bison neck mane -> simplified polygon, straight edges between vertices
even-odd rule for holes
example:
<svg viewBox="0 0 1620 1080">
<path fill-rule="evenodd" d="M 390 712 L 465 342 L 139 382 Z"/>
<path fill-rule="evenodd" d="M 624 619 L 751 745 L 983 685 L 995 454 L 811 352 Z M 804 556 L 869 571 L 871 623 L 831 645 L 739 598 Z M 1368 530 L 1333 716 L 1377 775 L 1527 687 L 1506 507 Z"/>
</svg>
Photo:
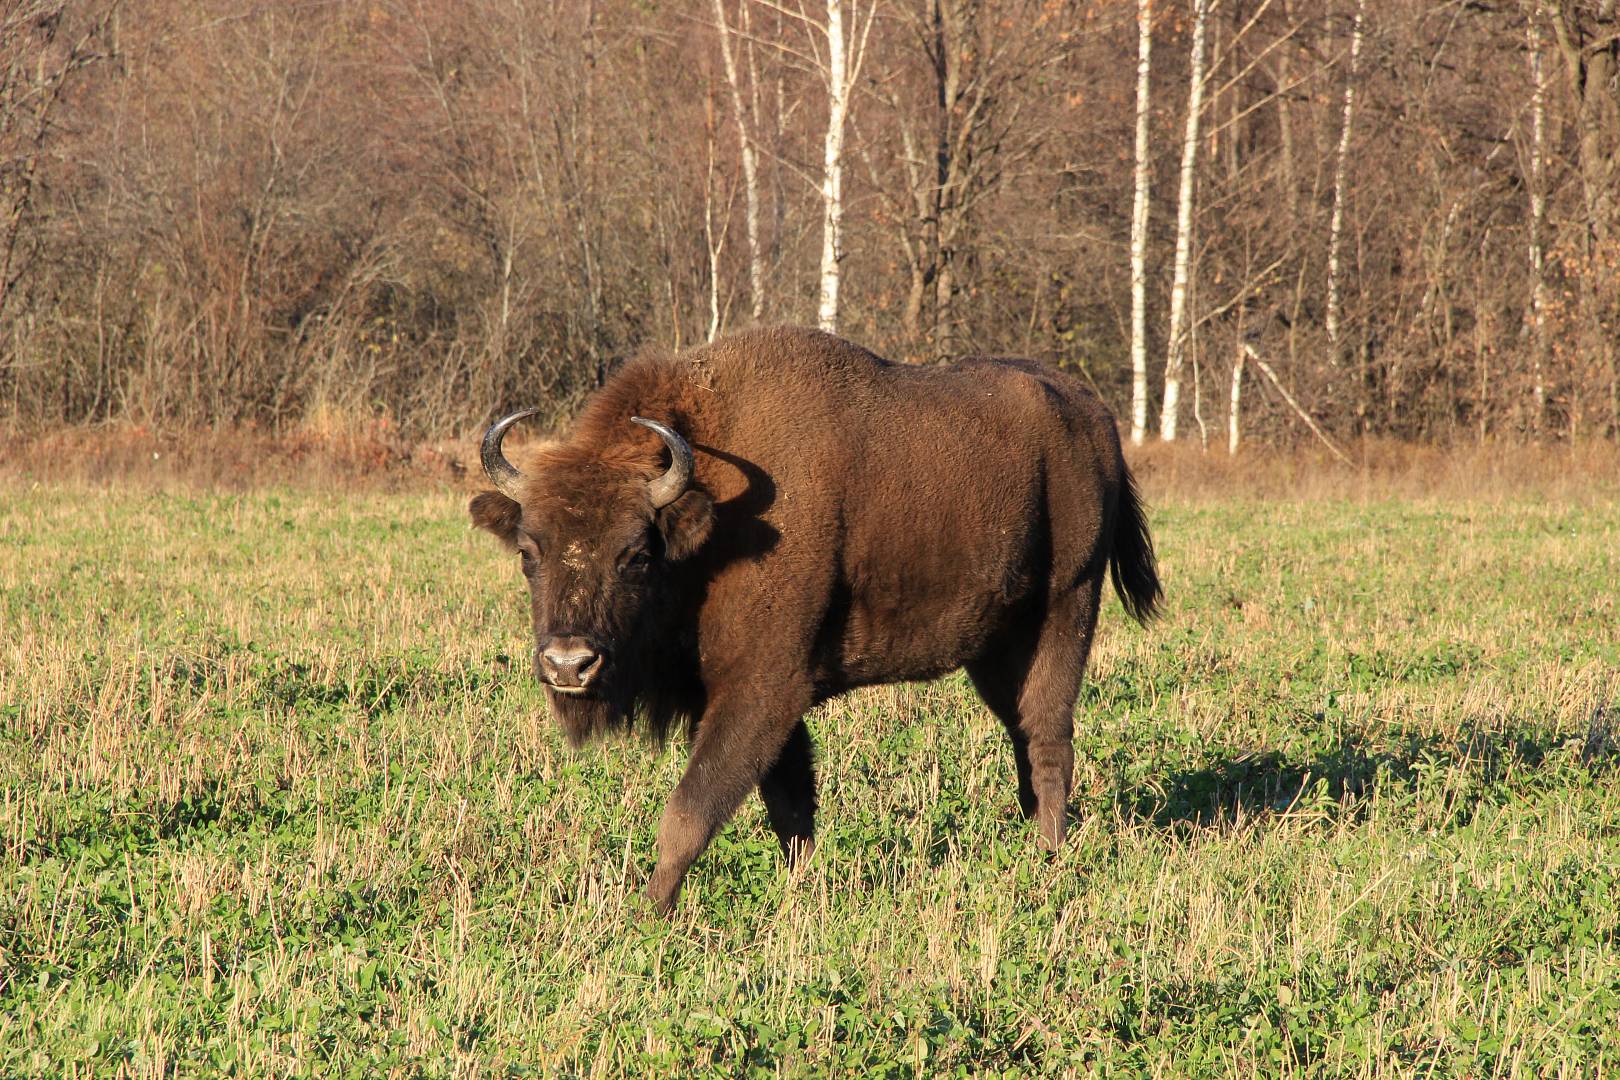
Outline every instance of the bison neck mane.
<svg viewBox="0 0 1620 1080">
<path fill-rule="evenodd" d="M 852 375 L 865 379 L 878 367 L 892 366 L 859 347 L 828 334 L 790 326 L 752 328 L 678 354 L 658 349 L 645 349 L 619 368 L 587 401 L 565 438 L 534 450 L 532 460 L 519 463 L 525 477 L 538 478 L 565 473 L 585 484 L 601 474 L 629 468 L 651 478 L 667 467 L 668 459 L 657 434 L 630 422 L 633 415 L 669 423 L 697 450 L 698 478 L 718 500 L 728 496 L 726 470 L 702 452 L 705 447 L 724 447 L 741 416 L 730 411 L 744 401 L 754 410 L 784 408 L 785 396 L 767 388 L 794 381 L 825 379 L 846 382 Z"/>
<path fill-rule="evenodd" d="M 667 468 L 667 455 L 657 434 L 630 422 L 635 415 L 667 423 L 692 443 L 704 441 L 711 435 L 712 394 L 702 389 L 702 356 L 648 349 L 638 354 L 611 376 L 602 388 L 593 393 L 563 439 L 539 445 L 520 466 L 529 487 L 529 496 L 591 499 L 605 478 L 629 473 L 651 478 Z"/>
</svg>

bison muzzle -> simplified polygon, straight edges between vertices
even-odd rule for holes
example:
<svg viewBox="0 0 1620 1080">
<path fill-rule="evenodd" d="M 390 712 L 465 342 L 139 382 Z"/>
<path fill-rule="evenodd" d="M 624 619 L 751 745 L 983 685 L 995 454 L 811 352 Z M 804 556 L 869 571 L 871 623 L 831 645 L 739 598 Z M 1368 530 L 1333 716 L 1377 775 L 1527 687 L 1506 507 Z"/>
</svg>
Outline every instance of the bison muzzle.
<svg viewBox="0 0 1620 1080">
<path fill-rule="evenodd" d="M 772 328 L 745 332 L 678 355 L 648 352 L 624 366 L 590 398 L 566 437 L 533 448 L 517 467 L 502 453 L 502 438 L 530 409 L 491 426 L 481 453 L 493 487 L 471 500 L 471 518 L 518 553 L 529 586 L 537 674 L 570 744 L 638 725 L 660 738 L 678 727 L 690 735 L 690 759 L 663 815 L 648 896 L 664 912 L 673 907 L 686 871 L 751 790 L 758 790 L 789 862 L 811 851 L 816 800 L 812 748 L 803 715 L 816 704 L 859 686 L 934 678 L 961 666 L 1011 737 L 1022 813 L 1037 820 L 1043 845 L 1054 850 L 1064 838 L 1073 767 L 1073 712 L 1107 574 L 1131 615 L 1148 620 L 1161 597 L 1152 544 L 1112 415 L 1077 379 L 1030 361 L 982 359 L 924 368 L 891 364 L 848 342 L 810 329 Z"/>
</svg>

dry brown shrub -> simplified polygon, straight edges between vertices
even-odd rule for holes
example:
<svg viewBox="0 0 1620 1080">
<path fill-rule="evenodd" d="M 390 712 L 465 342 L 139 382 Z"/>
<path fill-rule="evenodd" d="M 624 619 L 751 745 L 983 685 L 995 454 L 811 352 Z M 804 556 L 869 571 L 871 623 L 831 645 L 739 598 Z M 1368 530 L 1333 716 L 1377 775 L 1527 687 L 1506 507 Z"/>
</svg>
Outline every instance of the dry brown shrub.
<svg viewBox="0 0 1620 1080">
<path fill-rule="evenodd" d="M 0 434 L 0 477 L 109 486 L 243 489 L 274 485 L 304 488 L 358 487 L 367 490 L 412 490 L 445 484 L 470 490 L 480 484 L 476 432 L 425 440 L 407 438 L 386 418 L 355 420 L 321 412 L 306 423 L 278 431 L 249 425 L 181 432 L 125 423 Z M 1354 465 L 1345 465 L 1320 446 L 1247 446 L 1235 458 L 1222 451 L 1203 452 L 1192 442 L 1127 447 L 1126 455 L 1151 501 L 1172 501 L 1460 498 L 1585 502 L 1620 497 L 1620 446 L 1602 442 L 1544 445 L 1498 442 L 1444 447 L 1370 438 L 1349 448 Z M 536 434 L 513 432 L 509 450 Z"/>
<path fill-rule="evenodd" d="M 408 441 L 386 422 L 311 425 L 278 432 L 246 426 L 188 431 L 158 430 L 135 424 L 69 427 L 0 437 L 0 474 L 34 482 L 118 486 L 239 490 L 264 486 L 308 488 L 354 487 L 395 490 L 462 482 L 477 459 L 475 440 Z"/>
<path fill-rule="evenodd" d="M 1620 492 L 1620 448 L 1611 443 L 1540 444 L 1499 441 L 1443 446 L 1368 438 L 1347 449 L 1354 464 L 1346 465 L 1317 444 L 1285 448 L 1251 444 L 1234 456 L 1215 450 L 1204 452 L 1191 442 L 1127 448 L 1127 456 L 1150 499 L 1192 501 L 1243 498 L 1274 500 L 1350 499 L 1363 502 L 1391 498 L 1543 499 L 1576 503 L 1615 498 Z"/>
</svg>

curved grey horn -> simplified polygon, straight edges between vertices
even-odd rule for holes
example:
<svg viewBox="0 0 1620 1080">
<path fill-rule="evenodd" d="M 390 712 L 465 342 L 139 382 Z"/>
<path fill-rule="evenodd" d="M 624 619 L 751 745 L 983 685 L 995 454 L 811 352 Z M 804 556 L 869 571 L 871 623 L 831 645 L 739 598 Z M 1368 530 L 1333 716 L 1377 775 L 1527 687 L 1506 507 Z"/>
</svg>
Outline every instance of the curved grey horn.
<svg viewBox="0 0 1620 1080">
<path fill-rule="evenodd" d="M 482 440 L 480 455 L 482 465 L 487 477 L 497 490 L 513 499 L 517 499 L 521 472 L 507 460 L 502 451 L 502 442 L 507 431 L 517 422 L 537 414 L 540 410 L 535 407 L 513 413 L 497 421 L 486 432 Z"/>
<path fill-rule="evenodd" d="M 639 417 L 631 417 L 632 422 L 648 428 L 658 434 L 668 446 L 671 456 L 671 465 L 661 477 L 649 483 L 649 495 L 654 509 L 660 509 L 675 501 L 687 490 L 693 476 L 693 456 L 690 446 L 677 432 L 660 422 Z"/>
</svg>

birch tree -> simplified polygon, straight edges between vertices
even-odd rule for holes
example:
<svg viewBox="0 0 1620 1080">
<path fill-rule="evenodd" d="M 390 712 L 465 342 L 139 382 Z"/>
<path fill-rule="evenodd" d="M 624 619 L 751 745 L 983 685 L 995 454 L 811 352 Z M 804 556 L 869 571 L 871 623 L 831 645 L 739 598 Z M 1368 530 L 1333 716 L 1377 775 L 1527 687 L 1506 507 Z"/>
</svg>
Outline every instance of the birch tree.
<svg viewBox="0 0 1620 1080">
<path fill-rule="evenodd" d="M 1150 169 L 1150 84 L 1152 29 L 1152 0 L 1138 0 L 1137 16 L 1138 32 L 1134 190 L 1131 238 L 1132 329 L 1131 351 L 1132 367 L 1132 409 L 1131 442 L 1138 446 L 1144 442 L 1148 413 L 1148 387 L 1146 329 L 1146 252 L 1148 232 Z"/>
<path fill-rule="evenodd" d="M 748 104 L 755 101 L 756 84 L 745 101 L 737 60 L 731 44 L 732 32 L 729 27 L 722 0 L 713 0 L 713 9 L 718 31 L 725 74 L 730 92 L 733 114 L 738 134 L 743 173 L 749 270 L 751 313 L 755 322 L 763 318 L 765 287 L 764 253 L 760 237 L 760 202 L 757 149 L 754 134 L 758 127 L 758 115 Z M 745 39 L 741 47 L 750 48 Z"/>
<path fill-rule="evenodd" d="M 1173 441 L 1177 434 L 1182 373 L 1187 339 L 1185 314 L 1187 303 L 1200 120 L 1204 85 L 1204 61 L 1207 18 L 1215 4 L 1210 0 L 1193 0 L 1193 19 L 1187 112 L 1180 170 L 1174 274 L 1171 296 L 1164 392 L 1161 414 L 1160 435 L 1163 441 Z"/>
<path fill-rule="evenodd" d="M 1546 215 L 1545 162 L 1545 129 L 1546 81 L 1542 32 L 1543 0 L 1536 0 L 1527 21 L 1528 55 L 1532 85 L 1528 239 L 1531 282 L 1529 313 L 1532 342 L 1532 372 L 1533 426 L 1539 428 L 1545 415 L 1545 362 L 1547 354 L 1545 256 L 1543 235 Z"/>
<path fill-rule="evenodd" d="M 1358 0 L 1352 31 L 1348 71 L 1343 96 L 1340 136 L 1335 158 L 1332 213 L 1330 219 L 1325 326 L 1330 348 L 1329 363 L 1337 366 L 1339 359 L 1341 303 L 1341 262 L 1349 151 L 1352 137 L 1355 95 L 1363 37 L 1366 0 Z"/>
<path fill-rule="evenodd" d="M 818 65 L 829 97 L 828 123 L 824 143 L 821 195 L 823 207 L 823 232 L 817 326 L 830 333 L 838 331 L 840 264 L 843 256 L 841 235 L 843 214 L 843 162 L 845 127 L 852 91 L 858 78 L 876 8 L 867 9 L 863 26 L 858 3 L 850 3 L 851 24 L 847 40 L 844 25 L 844 0 L 827 0 L 826 21 L 820 28 L 826 50 Z"/>
<path fill-rule="evenodd" d="M 1295 176 L 1294 114 L 1291 103 L 1293 88 L 1291 84 L 1291 48 L 1283 47 L 1278 50 L 1276 83 L 1277 89 L 1275 96 L 1278 126 L 1279 175 L 1285 206 L 1285 220 L 1292 221 L 1296 219 L 1298 206 L 1298 188 Z M 1285 20 L 1292 27 L 1293 15 L 1289 0 L 1284 0 L 1283 8 Z"/>
<path fill-rule="evenodd" d="M 1248 353 L 1252 347 L 1248 343 L 1244 343 L 1233 364 L 1230 383 L 1228 419 L 1228 455 L 1235 455 L 1239 449 L 1241 438 L 1241 397 L 1244 366 Z"/>
<path fill-rule="evenodd" d="M 721 278 L 722 257 L 725 247 L 729 228 L 731 206 L 729 201 L 717 211 L 716 151 L 717 137 L 712 91 L 707 97 L 705 118 L 706 168 L 704 183 L 704 222 L 705 246 L 708 264 L 708 284 L 710 316 L 706 339 L 711 342 L 717 339 L 725 322 L 726 306 L 722 301 Z M 717 215 L 721 220 L 719 227 L 715 224 Z"/>
</svg>

